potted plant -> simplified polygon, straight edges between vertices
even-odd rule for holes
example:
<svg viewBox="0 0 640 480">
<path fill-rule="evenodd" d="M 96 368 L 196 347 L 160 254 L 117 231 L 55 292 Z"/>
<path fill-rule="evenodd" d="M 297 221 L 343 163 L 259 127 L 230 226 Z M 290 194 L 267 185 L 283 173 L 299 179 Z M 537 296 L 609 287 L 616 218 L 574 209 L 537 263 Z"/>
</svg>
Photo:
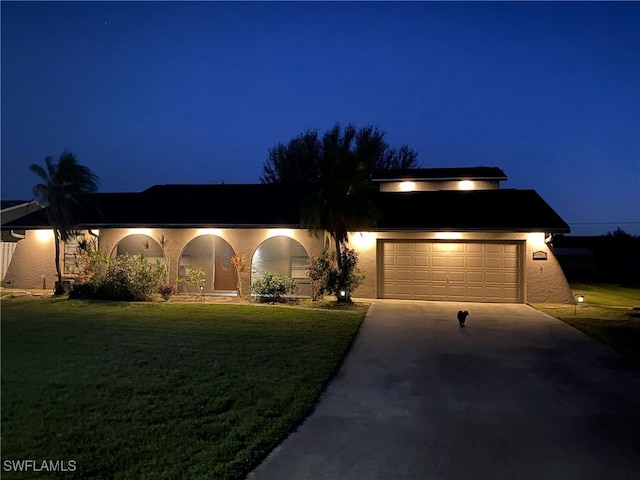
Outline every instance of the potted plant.
<svg viewBox="0 0 640 480">
<path fill-rule="evenodd" d="M 165 301 L 168 301 L 171 296 L 175 293 L 175 289 L 174 286 L 170 285 L 162 285 L 158 287 L 157 291 L 162 297 Z"/>
</svg>

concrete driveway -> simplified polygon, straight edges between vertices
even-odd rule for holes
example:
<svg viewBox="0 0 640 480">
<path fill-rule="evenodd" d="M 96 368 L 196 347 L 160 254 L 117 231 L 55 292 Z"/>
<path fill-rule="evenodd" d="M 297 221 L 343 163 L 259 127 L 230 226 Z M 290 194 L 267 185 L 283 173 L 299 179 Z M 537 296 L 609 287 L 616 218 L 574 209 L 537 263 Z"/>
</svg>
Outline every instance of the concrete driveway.
<svg viewBox="0 0 640 480">
<path fill-rule="evenodd" d="M 344 364 L 319 401 L 313 413 L 247 478 L 251 480 L 358 479 L 472 480 L 549 479 L 610 480 L 637 479 L 640 474 L 640 372 L 613 351 L 563 323 L 524 305 L 464 304 L 421 302 L 376 301 L 372 306 Z M 465 329 L 459 329 L 455 313 L 462 307 L 470 312 Z"/>
</svg>

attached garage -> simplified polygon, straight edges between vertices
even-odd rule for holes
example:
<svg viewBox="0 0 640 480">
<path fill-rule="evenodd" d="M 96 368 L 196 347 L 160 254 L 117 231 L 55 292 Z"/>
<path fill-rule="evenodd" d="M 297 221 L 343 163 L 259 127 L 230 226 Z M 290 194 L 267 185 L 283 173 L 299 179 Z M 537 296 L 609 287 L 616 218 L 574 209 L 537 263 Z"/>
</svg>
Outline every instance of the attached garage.
<svg viewBox="0 0 640 480">
<path fill-rule="evenodd" d="M 523 242 L 509 242 L 505 243 L 483 242 L 404 241 L 395 240 L 380 240 L 378 244 L 378 297 L 389 299 L 437 300 L 444 301 L 520 303 L 524 301 L 522 254 Z"/>
</svg>

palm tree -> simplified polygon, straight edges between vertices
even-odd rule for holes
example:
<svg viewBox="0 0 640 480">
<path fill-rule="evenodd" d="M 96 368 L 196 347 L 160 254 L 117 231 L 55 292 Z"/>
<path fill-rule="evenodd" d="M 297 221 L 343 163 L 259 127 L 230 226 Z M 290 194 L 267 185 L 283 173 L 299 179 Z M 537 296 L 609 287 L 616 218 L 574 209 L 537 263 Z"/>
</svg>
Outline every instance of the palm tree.
<svg viewBox="0 0 640 480">
<path fill-rule="evenodd" d="M 35 164 L 30 165 L 30 170 L 40 177 L 43 182 L 33 186 L 33 193 L 39 203 L 46 208 L 47 217 L 54 233 L 55 261 L 57 280 L 54 292 L 56 295 L 64 293 L 63 285 L 64 281 L 60 264 L 60 242 L 66 242 L 75 236 L 76 214 L 78 207 L 87 204 L 89 195 L 96 192 L 98 188 L 98 177 L 87 167 L 79 164 L 74 154 L 64 151 L 56 164 L 50 155 L 44 159 L 45 167 Z"/>
<path fill-rule="evenodd" d="M 371 157 L 362 154 L 354 145 L 358 137 L 356 130 L 350 125 L 342 133 L 337 125 L 335 128 L 325 134 L 322 140 L 322 154 L 317 177 L 311 188 L 311 193 L 304 198 L 301 204 L 301 225 L 317 236 L 327 232 L 334 242 L 338 272 L 343 272 L 343 246 L 346 246 L 349 232 L 361 231 L 373 226 L 380 215 L 376 206 L 375 197 L 377 189 L 369 179 Z M 337 297 L 339 301 L 350 301 L 350 292 L 346 291 L 346 295 Z"/>
</svg>

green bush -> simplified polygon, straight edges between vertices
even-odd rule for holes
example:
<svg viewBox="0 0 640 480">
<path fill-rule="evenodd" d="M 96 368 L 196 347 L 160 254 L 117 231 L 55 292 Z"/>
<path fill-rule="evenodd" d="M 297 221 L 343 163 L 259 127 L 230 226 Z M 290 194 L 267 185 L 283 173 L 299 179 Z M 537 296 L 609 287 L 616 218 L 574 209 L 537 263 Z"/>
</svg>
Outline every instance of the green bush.
<svg viewBox="0 0 640 480">
<path fill-rule="evenodd" d="M 364 275 L 358 267 L 357 269 L 358 257 L 354 249 L 350 249 L 345 246 L 341 251 L 341 268 L 338 267 L 337 256 L 335 252 L 328 252 L 325 248 L 320 256 L 311 258 L 307 265 L 307 274 L 312 283 L 312 296 L 314 300 L 322 294 L 326 293 L 336 295 L 337 300 L 347 302 L 351 301 L 351 295 L 364 279 Z"/>
<path fill-rule="evenodd" d="M 261 279 L 256 280 L 251 287 L 251 292 L 256 295 L 261 302 L 277 301 L 281 301 L 283 296 L 287 294 L 292 294 L 298 289 L 295 279 L 270 272 L 266 272 Z"/>
<path fill-rule="evenodd" d="M 144 301 L 150 299 L 157 290 L 165 274 L 165 267 L 159 260 L 154 263 L 149 262 L 141 255 L 130 256 L 124 255 L 110 260 L 104 273 L 94 274 L 89 281 L 82 284 L 75 285 L 69 298 L 90 298 L 108 300 L 133 301 Z"/>
<path fill-rule="evenodd" d="M 93 282 L 87 282 L 85 283 L 78 283 L 74 284 L 69 294 L 69 299 L 91 299 L 95 298 L 97 287 Z"/>
</svg>

